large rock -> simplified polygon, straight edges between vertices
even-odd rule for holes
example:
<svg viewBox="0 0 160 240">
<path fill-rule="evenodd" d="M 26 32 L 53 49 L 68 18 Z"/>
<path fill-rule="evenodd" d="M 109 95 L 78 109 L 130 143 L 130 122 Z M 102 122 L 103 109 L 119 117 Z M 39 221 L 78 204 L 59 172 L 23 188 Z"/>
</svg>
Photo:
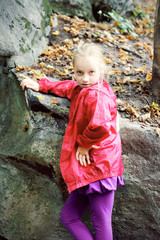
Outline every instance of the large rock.
<svg viewBox="0 0 160 240">
<path fill-rule="evenodd" d="M 7 64 L 10 68 L 18 64 L 23 65 L 30 65 L 37 60 L 37 58 L 42 52 L 46 48 L 48 41 L 46 37 L 49 32 L 49 28 L 51 8 L 49 6 L 48 1 L 40 0 L 41 1 L 29 0 L 20 1 L 10 0 L 1 0 L 0 5 L 0 27 L 1 31 L 0 38 L 0 56 L 6 57 Z"/>
<path fill-rule="evenodd" d="M 52 8 L 54 12 L 63 14 L 71 16 L 77 16 L 83 18 L 87 20 L 92 20 L 99 19 L 99 15 L 96 13 L 100 10 L 101 10 L 105 13 L 109 12 L 110 11 L 115 10 L 118 14 L 123 15 L 127 12 L 133 9 L 133 0 L 97 0 L 92 0 L 88 1 L 80 0 L 54 0 L 49 0 L 51 4 Z"/>
<path fill-rule="evenodd" d="M 66 191 L 60 172 L 59 163 L 62 139 L 65 131 L 66 119 L 68 115 L 68 107 L 69 102 L 64 100 L 64 106 L 54 105 L 50 104 L 50 110 L 47 106 L 53 96 L 48 97 L 42 94 L 36 97 L 35 93 L 29 90 L 24 93 L 21 89 L 17 80 L 13 74 L 5 75 L 1 74 L 0 89 L 1 93 L 0 98 L 0 174 L 1 181 L 0 188 L 1 199 L 0 200 L 0 235 L 10 240 L 27 240 L 32 239 L 43 240 L 49 240 L 54 239 L 61 240 L 68 236 L 62 226 L 59 220 L 59 216 L 62 206 Z M 41 102 L 46 97 L 46 103 L 39 112 L 39 97 Z"/>
<path fill-rule="evenodd" d="M 78 0 L 60 0 L 49 0 L 51 4 L 53 11 L 57 13 L 64 14 L 70 16 L 77 16 L 83 18 L 87 20 L 94 20 L 95 22 L 95 18 L 93 16 L 92 9 L 92 5 L 90 1 Z"/>
<path fill-rule="evenodd" d="M 1 195 L 0 204 L 0 235 L 10 240 L 26 240 L 31 239 L 42 240 L 67 240 L 72 239 L 60 223 L 59 219 L 59 215 L 65 200 L 68 194 L 60 172 L 59 162 L 61 147 L 67 121 L 69 109 L 69 100 L 58 98 L 50 95 L 34 92 L 32 90 L 22 91 L 19 85 L 20 79 L 17 75 L 11 73 L 8 75 L 1 74 L 0 89 L 0 126 L 0 175 L 1 179 L 0 190 Z M 123 145 L 123 157 L 125 168 L 124 178 L 125 186 L 117 190 L 116 195 L 113 213 L 113 225 L 114 239 L 123 240 L 160 240 L 160 213 L 159 209 L 160 197 L 159 183 L 160 175 L 160 138 L 154 133 L 152 128 L 143 128 L 137 123 L 132 123 L 128 120 L 121 118 L 120 120 L 122 141 Z M 91 222 L 88 214 L 83 217 L 88 227 L 92 229 Z M 56 104 L 51 103 L 51 99 Z"/>
<path fill-rule="evenodd" d="M 97 14 L 100 9 L 102 12 L 107 14 L 107 13 L 112 11 L 112 10 L 116 11 L 119 15 L 123 15 L 132 10 L 133 10 L 133 1 L 131 0 L 93 0 L 93 2 L 92 7 L 95 18 L 97 19 L 99 18 L 98 14 Z"/>
<path fill-rule="evenodd" d="M 160 190 L 159 186 L 160 182 L 160 137 L 154 133 L 153 128 L 147 127 L 141 127 L 139 123 L 133 123 L 126 119 L 121 119 L 121 132 L 123 151 L 123 159 L 125 167 L 124 177 L 125 181 L 125 187 L 121 191 L 117 192 L 117 197 L 115 201 L 114 216 L 115 214 L 115 226 L 120 226 L 115 228 L 115 236 L 118 236 L 117 240 L 121 239 L 138 240 L 156 240 L 160 239 Z"/>
</svg>

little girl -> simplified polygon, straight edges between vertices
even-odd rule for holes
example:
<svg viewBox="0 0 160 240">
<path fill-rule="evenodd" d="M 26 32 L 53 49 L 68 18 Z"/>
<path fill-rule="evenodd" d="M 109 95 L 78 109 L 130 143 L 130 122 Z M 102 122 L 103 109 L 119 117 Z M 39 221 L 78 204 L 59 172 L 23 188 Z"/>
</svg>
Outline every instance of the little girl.
<svg viewBox="0 0 160 240">
<path fill-rule="evenodd" d="M 64 138 L 62 148 L 60 163 L 61 171 L 68 188 L 70 194 L 61 213 L 60 219 L 64 226 L 73 237 L 78 240 L 93 240 L 94 238 L 88 229 L 80 219 L 88 205 L 91 211 L 91 216 L 94 228 L 96 240 L 113 240 L 112 227 L 112 211 L 114 200 L 114 193 L 118 186 L 124 185 L 122 176 L 123 170 L 123 166 L 121 154 L 121 142 L 116 123 L 117 115 L 116 98 L 111 88 L 103 78 L 105 67 L 105 62 L 100 47 L 95 44 L 86 44 L 79 46 L 73 58 L 73 62 L 75 81 L 71 80 L 65 81 L 56 81 L 52 82 L 45 78 L 42 79 L 37 83 L 28 78 L 24 79 L 21 84 L 23 90 L 27 87 L 36 91 L 40 91 L 46 93 L 53 93 L 61 97 L 69 98 L 71 101 L 69 117 L 69 121 Z"/>
</svg>

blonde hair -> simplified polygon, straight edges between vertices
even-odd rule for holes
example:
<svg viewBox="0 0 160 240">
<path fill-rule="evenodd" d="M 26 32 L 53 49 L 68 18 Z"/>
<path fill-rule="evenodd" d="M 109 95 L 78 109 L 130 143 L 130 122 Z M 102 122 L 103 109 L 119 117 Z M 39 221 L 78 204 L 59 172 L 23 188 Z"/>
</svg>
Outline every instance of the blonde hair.
<svg viewBox="0 0 160 240">
<path fill-rule="evenodd" d="M 90 56 L 95 57 L 96 60 L 101 72 L 101 76 L 103 79 L 106 69 L 106 64 L 102 51 L 101 47 L 99 45 L 92 43 L 83 43 L 79 44 L 79 45 L 74 53 L 73 60 L 72 59 L 73 64 L 73 68 L 74 67 L 76 59 L 77 58 L 81 56 Z"/>
</svg>

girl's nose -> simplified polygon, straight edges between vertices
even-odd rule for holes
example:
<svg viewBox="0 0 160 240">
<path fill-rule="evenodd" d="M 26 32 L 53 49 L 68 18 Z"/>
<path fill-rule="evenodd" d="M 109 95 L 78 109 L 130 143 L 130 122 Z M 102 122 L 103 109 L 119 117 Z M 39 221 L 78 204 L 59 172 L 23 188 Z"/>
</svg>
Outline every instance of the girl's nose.
<svg viewBox="0 0 160 240">
<path fill-rule="evenodd" d="M 83 82 L 88 82 L 89 79 L 87 75 L 84 75 L 82 79 Z"/>
</svg>

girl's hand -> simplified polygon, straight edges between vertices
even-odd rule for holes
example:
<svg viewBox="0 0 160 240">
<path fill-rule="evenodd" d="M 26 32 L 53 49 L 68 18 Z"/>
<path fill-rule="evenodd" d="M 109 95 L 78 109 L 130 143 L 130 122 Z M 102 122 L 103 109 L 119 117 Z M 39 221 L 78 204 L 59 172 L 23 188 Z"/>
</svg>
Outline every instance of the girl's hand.
<svg viewBox="0 0 160 240">
<path fill-rule="evenodd" d="M 27 77 L 26 76 L 22 82 L 21 83 L 20 85 L 24 91 L 26 86 L 26 88 L 29 88 L 35 91 L 39 91 L 39 84 L 31 79 L 32 78 Z"/>
<path fill-rule="evenodd" d="M 91 163 L 89 157 L 89 149 L 84 148 L 82 147 L 78 147 L 76 154 L 76 158 L 80 163 L 83 167 L 83 165 L 86 166 L 87 166 L 87 162 L 89 165 Z"/>
<path fill-rule="evenodd" d="M 78 162 L 79 161 L 82 166 L 85 165 L 83 166 L 87 166 L 87 162 L 89 164 L 91 164 L 89 153 L 89 152 L 91 148 L 98 149 L 99 147 L 100 146 L 92 145 L 92 147 L 88 149 L 81 147 L 78 146 L 76 154 L 76 158 Z"/>
</svg>

